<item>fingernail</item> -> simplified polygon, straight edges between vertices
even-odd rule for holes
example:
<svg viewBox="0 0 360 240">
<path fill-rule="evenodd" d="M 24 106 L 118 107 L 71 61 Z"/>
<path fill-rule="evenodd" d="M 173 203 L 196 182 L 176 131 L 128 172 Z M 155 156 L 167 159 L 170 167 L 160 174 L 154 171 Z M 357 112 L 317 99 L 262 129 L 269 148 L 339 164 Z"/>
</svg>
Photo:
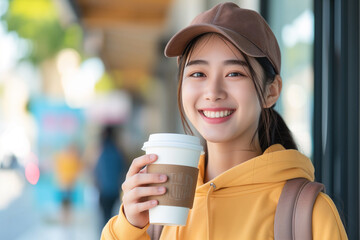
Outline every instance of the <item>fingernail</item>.
<svg viewBox="0 0 360 240">
<path fill-rule="evenodd" d="M 166 175 L 160 175 L 159 177 L 160 181 L 166 181 L 167 177 Z"/>
<path fill-rule="evenodd" d="M 164 187 L 160 187 L 157 189 L 159 193 L 161 193 L 165 192 L 165 188 Z"/>
<path fill-rule="evenodd" d="M 157 205 L 157 201 L 156 200 L 152 200 L 151 203 L 151 205 Z"/>
<path fill-rule="evenodd" d="M 152 161 L 156 159 L 156 155 L 152 154 L 150 156 L 150 160 Z"/>
</svg>

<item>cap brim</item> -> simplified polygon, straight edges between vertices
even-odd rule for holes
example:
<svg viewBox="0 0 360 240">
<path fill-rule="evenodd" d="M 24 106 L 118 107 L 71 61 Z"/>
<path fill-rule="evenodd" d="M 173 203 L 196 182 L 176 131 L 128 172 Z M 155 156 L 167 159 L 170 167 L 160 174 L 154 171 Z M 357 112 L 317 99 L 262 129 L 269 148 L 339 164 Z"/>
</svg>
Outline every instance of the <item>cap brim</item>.
<svg viewBox="0 0 360 240">
<path fill-rule="evenodd" d="M 257 46 L 247 39 L 241 35 L 225 28 L 208 24 L 198 24 L 196 25 L 192 25 L 182 30 L 176 34 L 170 39 L 165 48 L 164 52 L 166 57 L 174 57 L 182 55 L 187 45 L 196 37 L 206 33 L 217 33 L 221 35 L 236 46 L 239 49 L 248 55 L 254 57 L 267 57 Z"/>
</svg>

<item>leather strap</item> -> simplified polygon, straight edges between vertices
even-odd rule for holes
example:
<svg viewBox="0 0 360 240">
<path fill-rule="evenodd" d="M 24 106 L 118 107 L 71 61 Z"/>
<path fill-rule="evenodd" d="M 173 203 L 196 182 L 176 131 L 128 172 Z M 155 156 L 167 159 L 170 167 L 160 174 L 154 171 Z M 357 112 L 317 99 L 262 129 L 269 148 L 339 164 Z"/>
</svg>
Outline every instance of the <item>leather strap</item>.
<svg viewBox="0 0 360 240">
<path fill-rule="evenodd" d="M 307 180 L 302 178 L 300 179 L 296 179 L 288 180 L 284 186 L 278 202 L 275 215 L 274 226 L 274 240 L 294 240 L 293 233 L 293 210 L 299 194 L 301 187 L 302 189 Z"/>
<path fill-rule="evenodd" d="M 324 191 L 325 189 L 323 184 L 312 182 L 304 178 L 295 178 L 287 181 L 280 196 L 275 215 L 274 226 L 274 240 L 312 240 L 312 218 L 313 206 L 320 191 Z"/>
<path fill-rule="evenodd" d="M 295 218 L 294 216 L 295 224 L 295 239 L 312 239 L 312 218 L 313 208 L 316 198 L 321 191 L 325 191 L 325 188 L 323 184 L 315 182 L 308 182 L 303 188 L 301 193 L 299 196 L 295 211 Z"/>
</svg>

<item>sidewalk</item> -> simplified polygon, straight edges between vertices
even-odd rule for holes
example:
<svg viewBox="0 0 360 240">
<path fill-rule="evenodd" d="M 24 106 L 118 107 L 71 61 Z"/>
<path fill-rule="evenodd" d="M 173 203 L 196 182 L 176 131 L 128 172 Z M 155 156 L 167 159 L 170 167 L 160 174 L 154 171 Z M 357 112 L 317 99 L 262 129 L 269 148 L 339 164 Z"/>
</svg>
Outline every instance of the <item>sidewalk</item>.
<svg viewBox="0 0 360 240">
<path fill-rule="evenodd" d="M 49 215 L 42 216 L 39 221 L 35 226 L 31 228 L 15 240 L 49 240 L 47 239 L 56 240 L 100 240 L 100 232 L 99 221 L 100 217 L 97 209 L 75 209 L 71 214 L 69 221 L 65 224 L 60 215 L 55 212 Z"/>
<path fill-rule="evenodd" d="M 100 223 L 101 219 L 99 208 L 96 199 L 90 191 L 90 200 L 82 201 L 81 204 L 73 204 L 68 218 L 64 218 L 62 210 L 58 203 L 50 202 L 45 193 L 50 192 L 49 188 L 44 188 L 43 194 L 40 194 L 41 201 L 35 198 L 35 189 L 41 189 L 41 186 L 32 186 L 26 183 L 20 195 L 8 206 L 4 209 L 0 209 L 0 239 L 3 240 L 88 240 L 99 240 L 101 228 Z"/>
</svg>

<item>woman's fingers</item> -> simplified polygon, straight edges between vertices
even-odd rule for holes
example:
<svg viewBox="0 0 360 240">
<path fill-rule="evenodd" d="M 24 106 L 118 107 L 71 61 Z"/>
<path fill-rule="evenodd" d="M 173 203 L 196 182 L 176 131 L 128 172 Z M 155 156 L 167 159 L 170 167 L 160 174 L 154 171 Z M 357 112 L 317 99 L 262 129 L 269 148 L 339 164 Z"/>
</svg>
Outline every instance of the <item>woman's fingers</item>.
<svg viewBox="0 0 360 240">
<path fill-rule="evenodd" d="M 132 189 L 125 197 L 124 195 L 123 202 L 131 203 L 129 202 L 138 202 L 141 198 L 145 197 L 158 195 L 162 195 L 166 192 L 166 188 L 162 186 L 158 186 L 160 187 L 139 187 Z"/>
<path fill-rule="evenodd" d="M 126 178 L 128 178 L 140 172 L 145 166 L 154 162 L 157 160 L 157 155 L 153 154 L 147 154 L 149 155 L 144 155 L 133 160 L 133 161 L 127 173 Z"/>
<path fill-rule="evenodd" d="M 147 173 L 147 166 L 146 166 L 140 170 L 139 173 Z"/>
<path fill-rule="evenodd" d="M 139 213 L 146 211 L 154 207 L 158 204 L 158 201 L 156 200 L 149 200 L 151 201 L 142 202 L 138 203 L 134 205 L 133 204 L 134 211 L 138 212 Z"/>
<path fill-rule="evenodd" d="M 147 196 L 160 195 L 165 194 L 166 190 L 165 187 L 145 186 L 154 183 L 162 183 L 167 181 L 167 176 L 162 174 L 154 173 L 147 173 L 147 169 L 146 166 L 153 163 L 157 160 L 157 156 L 154 154 L 148 154 L 134 159 L 127 173 L 125 181 L 122 185 L 123 195 L 123 199 L 124 213 L 129 222 L 133 225 L 140 228 L 144 227 L 149 221 L 148 210 L 158 205 L 158 201 L 154 200 L 147 200 Z"/>
<path fill-rule="evenodd" d="M 123 191 L 129 191 L 139 186 L 147 184 L 156 183 L 162 183 L 167 181 L 167 176 L 163 174 L 158 174 L 138 173 L 140 174 L 136 174 L 130 177 L 123 183 L 122 188 Z"/>
</svg>

